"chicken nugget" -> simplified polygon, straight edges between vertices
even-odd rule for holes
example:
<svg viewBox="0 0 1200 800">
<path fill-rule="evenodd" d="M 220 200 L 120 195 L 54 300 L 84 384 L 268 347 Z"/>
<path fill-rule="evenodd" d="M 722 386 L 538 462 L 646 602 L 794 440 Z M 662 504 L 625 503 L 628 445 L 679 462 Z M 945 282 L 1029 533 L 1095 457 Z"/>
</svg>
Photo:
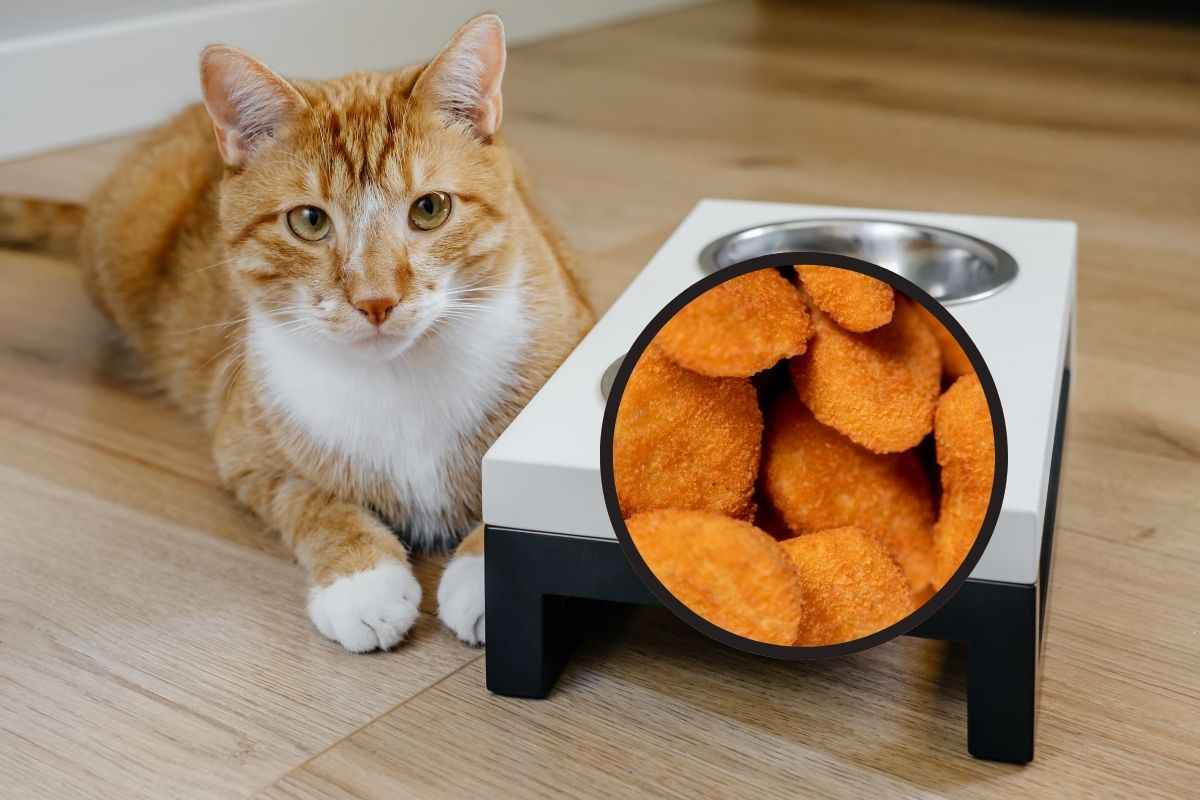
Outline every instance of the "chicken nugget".
<svg viewBox="0 0 1200 800">
<path fill-rule="evenodd" d="M 942 396 L 937 407 L 934 431 L 938 462 L 941 467 L 942 494 L 939 517 L 934 529 L 936 563 L 935 584 L 939 589 L 953 576 L 974 544 L 982 526 L 990 500 L 995 468 L 995 443 L 989 407 L 979 379 L 974 374 L 959 378 Z"/>
<path fill-rule="evenodd" d="M 790 646 L 797 641 L 806 608 L 796 567 L 772 537 L 748 523 L 710 512 L 675 510 L 660 510 L 634 515 L 625 521 L 633 543 L 649 568 L 672 595 L 699 616 L 729 632 L 761 642 Z"/>
<path fill-rule="evenodd" d="M 914 592 L 923 590 L 930 583 L 933 566 L 933 534 L 934 512 L 930 486 L 924 468 L 914 453 L 880 454 L 870 452 L 815 419 L 810 411 L 790 392 L 777 398 L 768 415 L 764 445 L 761 489 L 766 499 L 776 508 L 794 534 L 805 534 L 846 526 L 856 526 L 878 537 L 903 569 Z"/>
<path fill-rule="evenodd" d="M 624 516 L 661 508 L 708 510 L 747 520 L 754 516 L 754 487 L 759 463 L 763 425 L 755 390 L 746 378 L 709 378 L 679 367 L 653 344 L 645 350 L 629 378 L 618 409 L 614 431 L 612 465 L 618 499 Z"/>
<path fill-rule="evenodd" d="M 932 429 L 933 414 L 941 382 L 941 362 L 937 340 L 906 297 L 897 297 L 893 322 L 864 334 L 844 331 L 820 311 L 812 309 L 814 332 L 806 355 L 790 360 L 790 372 L 797 392 L 819 421 L 840 431 L 860 445 L 881 454 L 907 450 L 917 445 Z"/>
<path fill-rule="evenodd" d="M 967 355 L 953 334 L 930 312 L 922 305 L 913 303 L 916 308 L 937 340 L 941 354 L 943 373 L 953 379 L 973 373 L 974 369 Z"/>
<path fill-rule="evenodd" d="M 824 608 L 824 614 L 807 614 L 797 643 L 810 646 L 834 644 L 858 639 L 888 627 L 910 614 L 916 607 L 906 576 L 877 538 L 857 527 L 848 526 L 799 536 L 779 544 L 796 565 L 808 600 Z M 829 623 L 813 626 L 812 621 Z"/>
<path fill-rule="evenodd" d="M 747 377 L 769 368 L 782 360 L 804 352 L 810 331 L 808 313 L 802 296 L 797 288 L 772 268 L 765 268 L 733 278 L 715 286 L 690 302 L 665 324 L 655 338 L 666 354 L 682 366 L 702 374 L 715 377 Z"/>
<path fill-rule="evenodd" d="M 835 267 L 809 265 L 796 267 L 808 295 L 814 305 L 847 330 L 861 333 L 880 327 L 892 321 L 894 310 L 894 291 L 890 285 L 854 270 Z"/>
</svg>

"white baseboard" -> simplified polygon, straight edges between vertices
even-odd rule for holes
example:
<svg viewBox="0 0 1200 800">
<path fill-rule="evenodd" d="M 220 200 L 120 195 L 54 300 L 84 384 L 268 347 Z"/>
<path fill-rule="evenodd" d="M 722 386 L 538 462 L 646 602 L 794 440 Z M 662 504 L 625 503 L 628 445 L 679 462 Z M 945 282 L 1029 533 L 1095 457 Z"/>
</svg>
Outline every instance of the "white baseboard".
<svg viewBox="0 0 1200 800">
<path fill-rule="evenodd" d="M 489 7 L 502 13 L 511 43 L 528 41 L 605 22 L 688 5 L 696 0 L 557 0 L 551 3 L 528 0 L 488 3 L 477 0 L 352 0 L 236 0 L 137 16 L 45 34 L 0 39 L 0 158 L 12 158 L 149 127 L 199 97 L 197 55 L 204 46 L 217 41 L 242 47 L 283 74 L 301 77 L 330 77 L 357 69 L 388 69 L 430 57 L 461 22 Z"/>
</svg>

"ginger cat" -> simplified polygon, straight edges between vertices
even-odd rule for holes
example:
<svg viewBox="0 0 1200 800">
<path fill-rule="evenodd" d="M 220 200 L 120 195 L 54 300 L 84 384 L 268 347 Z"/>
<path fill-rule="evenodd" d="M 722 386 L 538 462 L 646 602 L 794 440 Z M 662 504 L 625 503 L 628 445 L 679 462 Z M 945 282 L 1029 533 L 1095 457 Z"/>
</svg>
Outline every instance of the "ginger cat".
<svg viewBox="0 0 1200 800">
<path fill-rule="evenodd" d="M 354 652 L 391 648 L 417 619 L 421 590 L 409 566 L 406 545 L 421 549 L 459 545 L 438 586 L 439 617 L 465 643 L 485 642 L 482 551 L 480 520 L 480 466 L 485 450 L 582 337 L 592 321 L 557 235 L 531 205 L 522 176 L 499 135 L 506 54 L 502 21 L 487 13 L 467 22 L 429 64 L 391 73 L 358 73 L 333 81 L 288 81 L 237 49 L 213 45 L 200 57 L 204 105 L 190 107 L 142 142 L 79 214 L 75 209 L 12 199 L 0 205 L 0 240 L 61 251 L 77 242 L 87 284 L 102 310 L 119 326 L 151 380 L 212 431 L 214 457 L 222 482 L 290 546 L 310 580 L 308 613 L 320 633 Z"/>
</svg>

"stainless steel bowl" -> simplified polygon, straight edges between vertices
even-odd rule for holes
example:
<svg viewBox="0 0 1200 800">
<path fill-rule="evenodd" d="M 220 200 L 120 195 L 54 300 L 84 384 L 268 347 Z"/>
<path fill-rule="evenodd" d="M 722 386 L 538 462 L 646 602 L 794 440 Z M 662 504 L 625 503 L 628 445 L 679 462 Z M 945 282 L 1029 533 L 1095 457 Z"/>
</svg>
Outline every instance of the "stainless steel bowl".
<svg viewBox="0 0 1200 800">
<path fill-rule="evenodd" d="M 955 231 L 907 222 L 860 219 L 813 219 L 788 221 L 762 225 L 731 233 L 712 242 L 701 251 L 699 261 L 705 272 L 710 273 L 748 259 L 773 253 L 800 251 L 818 251 L 855 257 L 894 271 L 916 284 L 945 305 L 982 299 L 999 291 L 1017 276 L 1017 263 L 1006 251 L 986 241 Z"/>
<path fill-rule="evenodd" d="M 612 386 L 615 381 L 616 375 L 624 359 L 623 357 L 619 357 L 606 368 L 601 377 L 600 388 L 602 397 L 607 400 L 611 391 Z"/>
</svg>

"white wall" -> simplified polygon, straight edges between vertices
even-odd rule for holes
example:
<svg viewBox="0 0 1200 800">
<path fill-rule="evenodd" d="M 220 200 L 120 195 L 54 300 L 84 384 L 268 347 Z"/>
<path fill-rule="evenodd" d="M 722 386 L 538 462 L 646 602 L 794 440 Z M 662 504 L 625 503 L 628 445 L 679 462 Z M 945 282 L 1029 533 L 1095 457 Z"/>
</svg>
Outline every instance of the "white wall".
<svg viewBox="0 0 1200 800">
<path fill-rule="evenodd" d="M 157 0 L 41 0 L 37 5 L 5 10 L 0 40 L 0 158 L 10 158 L 123 133 L 152 125 L 198 97 L 197 54 L 208 43 L 221 42 L 243 47 L 280 72 L 300 77 L 331 77 L 351 70 L 393 68 L 431 56 L 460 23 L 481 10 L 497 10 L 504 18 L 510 41 L 516 43 L 619 19 L 690 4 L 696 0 L 557 0 L 553 3 L 536 0 L 390 0 Z"/>
<path fill-rule="evenodd" d="M 20 39 L 35 35 L 61 34 L 66 31 L 118 20 L 126 20 L 155 13 L 169 12 L 223 4 L 226 0 L 38 0 L 31 2 L 20 0 L 9 0 L 3 3 L 3 28 L 0 32 L 0 42 Z"/>
</svg>

